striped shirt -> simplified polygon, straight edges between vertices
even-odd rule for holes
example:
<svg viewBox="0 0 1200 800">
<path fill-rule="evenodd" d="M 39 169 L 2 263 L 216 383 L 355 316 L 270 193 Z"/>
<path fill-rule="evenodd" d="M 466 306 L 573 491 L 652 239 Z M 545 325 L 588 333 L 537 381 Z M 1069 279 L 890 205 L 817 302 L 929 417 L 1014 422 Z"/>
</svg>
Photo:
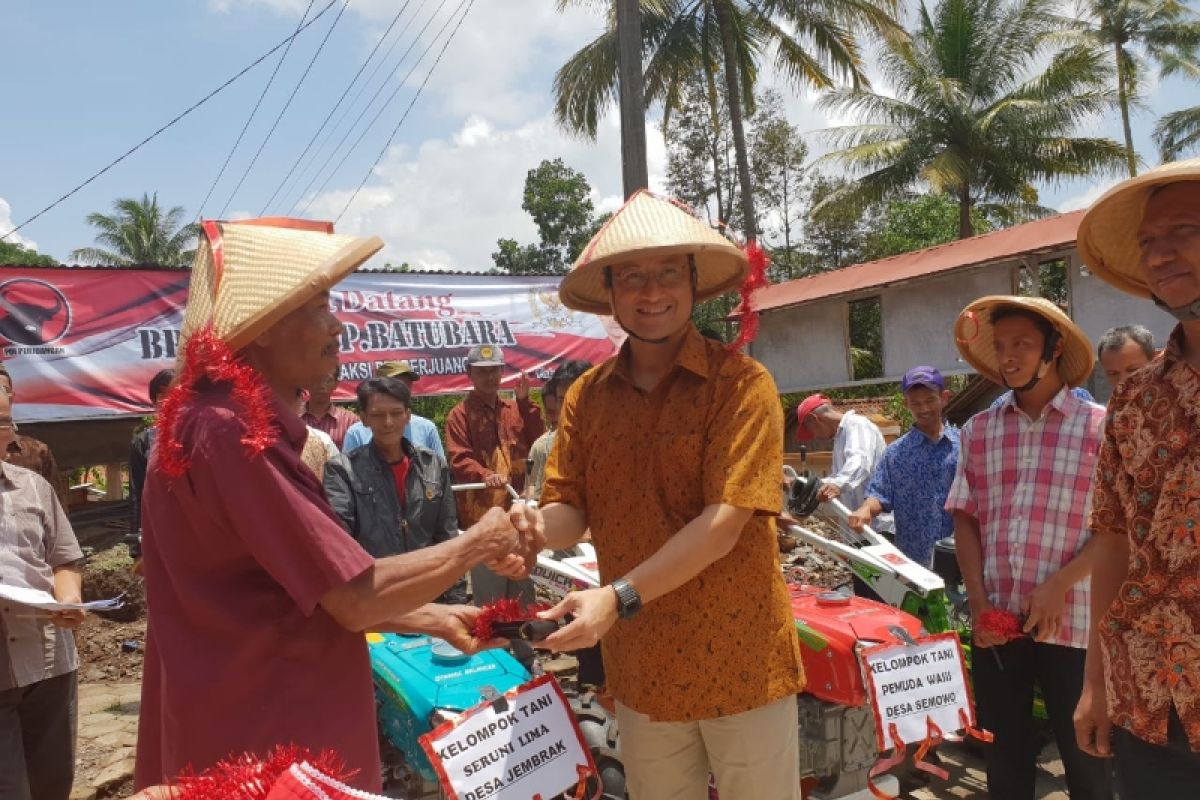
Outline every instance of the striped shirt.
<svg viewBox="0 0 1200 800">
<path fill-rule="evenodd" d="M 962 448 L 956 475 L 946 505 L 947 512 L 962 511 L 978 519 L 983 553 L 983 577 L 990 605 L 1019 615 L 1022 603 L 1034 589 L 1074 558 L 1090 537 L 1086 522 L 1093 486 L 1093 476 L 1102 439 L 1105 408 L 1074 398 L 1065 387 L 1051 400 L 1038 420 L 1031 420 L 1012 401 L 999 408 L 986 410 L 971 418 L 961 431 Z M 1090 582 L 1085 579 L 1068 591 L 1061 628 L 1053 643 L 1086 649 L 1088 645 Z"/>
<path fill-rule="evenodd" d="M 833 441 L 831 475 L 824 481 L 838 486 L 840 490 L 839 499 L 850 511 L 854 511 L 865 501 L 873 473 L 882 459 L 887 445 L 879 428 L 867 418 L 852 410 L 847 410 L 843 414 Z M 877 530 L 889 531 L 893 528 L 890 510 L 876 518 L 872 525 Z"/>
</svg>

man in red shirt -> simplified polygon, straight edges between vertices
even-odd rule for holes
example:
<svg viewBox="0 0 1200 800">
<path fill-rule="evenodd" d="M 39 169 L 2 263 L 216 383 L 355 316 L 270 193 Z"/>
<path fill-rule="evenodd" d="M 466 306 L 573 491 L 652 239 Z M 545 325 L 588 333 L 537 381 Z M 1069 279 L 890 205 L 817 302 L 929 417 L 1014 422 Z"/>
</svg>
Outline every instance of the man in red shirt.
<svg viewBox="0 0 1200 800">
<path fill-rule="evenodd" d="M 380 769 L 370 664 L 363 631 L 419 631 L 438 636 L 467 651 L 482 646 L 468 632 L 477 611 L 468 607 L 429 605 L 470 567 L 487 561 L 505 575 L 521 575 L 541 544 L 534 530 L 518 557 L 521 535 L 504 513 L 495 511 L 461 537 L 417 552 L 375 560 L 345 533 L 323 495 L 320 482 L 299 459 L 307 429 L 293 408 L 297 391 L 331 374 L 337 362 L 340 321 L 329 311 L 328 288 L 377 251 L 381 241 L 333 235 L 331 226 L 299 221 L 204 222 L 181 337 L 185 342 L 179 379 L 161 408 L 158 439 L 149 466 L 143 506 L 145 580 L 150 610 L 135 779 L 138 788 L 171 781 L 185 768 L 201 771 L 231 754 L 249 753 L 261 758 L 275 745 L 297 744 L 314 752 L 333 750 L 353 772 L 349 783 L 368 792 L 380 790 Z"/>
<path fill-rule="evenodd" d="M 309 389 L 309 395 L 302 418 L 306 425 L 329 435 L 338 449 L 342 450 L 347 431 L 359 420 L 352 411 L 332 405 L 332 396 L 338 385 L 338 369 L 336 365 L 331 372 L 325 375 Z"/>
</svg>

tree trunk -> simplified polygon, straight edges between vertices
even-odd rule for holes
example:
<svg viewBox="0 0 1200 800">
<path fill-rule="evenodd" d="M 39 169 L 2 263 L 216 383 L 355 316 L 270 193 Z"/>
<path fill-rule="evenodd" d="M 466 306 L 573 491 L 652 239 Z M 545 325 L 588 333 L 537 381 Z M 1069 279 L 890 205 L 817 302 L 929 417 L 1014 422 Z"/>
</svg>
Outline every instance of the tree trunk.
<svg viewBox="0 0 1200 800">
<path fill-rule="evenodd" d="M 974 235 L 974 231 L 971 216 L 972 199 L 969 184 L 965 183 L 959 187 L 959 239 L 963 239 L 968 238 Z"/>
<path fill-rule="evenodd" d="M 723 166 L 720 161 L 720 152 L 722 135 L 718 92 L 715 76 L 710 66 L 710 60 L 706 58 L 704 71 L 707 87 L 712 133 L 712 151 L 714 184 L 717 204 L 718 228 L 720 232 L 724 233 L 727 226 L 727 217 L 725 213 L 723 171 Z"/>
<path fill-rule="evenodd" d="M 1118 93 L 1125 141 L 1126 159 L 1130 177 L 1135 177 L 1137 173 L 1136 155 L 1132 138 L 1129 108 L 1129 98 L 1127 92 L 1127 79 L 1124 54 L 1121 44 L 1117 42 L 1115 46 L 1117 65 Z"/>
<path fill-rule="evenodd" d="M 714 7 L 721 35 L 728 106 L 733 137 L 741 195 L 744 233 L 747 243 L 757 241 L 757 229 L 749 160 L 744 133 L 736 43 L 736 34 L 730 0 L 716 0 Z"/>
<path fill-rule="evenodd" d="M 648 174 L 645 129 L 644 97 L 645 93 L 643 76 L 641 14 L 637 0 L 616 0 L 619 82 L 618 86 L 621 124 L 621 142 L 623 173 L 623 187 L 626 199 L 639 189 L 648 187 Z"/>
</svg>

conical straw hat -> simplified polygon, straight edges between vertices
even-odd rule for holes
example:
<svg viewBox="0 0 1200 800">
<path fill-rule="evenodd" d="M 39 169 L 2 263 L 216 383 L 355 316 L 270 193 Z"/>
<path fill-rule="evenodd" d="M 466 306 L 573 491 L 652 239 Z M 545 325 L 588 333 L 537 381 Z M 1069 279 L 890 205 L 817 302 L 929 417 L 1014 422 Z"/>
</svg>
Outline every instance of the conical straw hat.
<svg viewBox="0 0 1200 800">
<path fill-rule="evenodd" d="M 333 234 L 332 224 L 278 217 L 231 222 L 203 221 L 203 232 L 192 269 L 188 300 L 181 332 L 181 341 L 211 323 L 214 334 L 235 352 L 323 290 L 327 290 L 382 248 L 383 242 L 377 237 L 362 238 Z"/>
<path fill-rule="evenodd" d="M 697 271 L 696 302 L 702 301 L 738 287 L 747 273 L 747 257 L 740 248 L 711 227 L 669 200 L 643 190 L 634 194 L 593 237 L 560 285 L 559 294 L 564 305 L 574 310 L 600 314 L 610 314 L 609 293 L 604 284 L 603 268 L 644 256 L 656 257 L 684 253 L 694 255 Z"/>
<path fill-rule="evenodd" d="M 988 296 L 970 303 L 959 315 L 954 330 L 956 343 L 963 358 L 980 374 L 994 383 L 1003 385 L 995 352 L 991 314 L 997 308 L 1003 306 L 1022 308 L 1035 313 L 1051 322 L 1062 337 L 1064 344 L 1058 363 L 1059 375 L 1068 386 L 1075 387 L 1085 382 L 1093 370 L 1095 357 L 1091 343 L 1084 332 L 1053 302 L 1040 297 Z"/>
<path fill-rule="evenodd" d="M 1200 181 L 1200 158 L 1164 164 L 1115 186 L 1093 203 L 1081 221 L 1077 235 L 1077 246 L 1085 264 L 1090 271 L 1117 288 L 1132 294 L 1148 298 L 1152 295 L 1140 268 L 1140 252 L 1137 241 L 1137 234 L 1149 196 L 1155 188 L 1180 181 Z"/>
</svg>

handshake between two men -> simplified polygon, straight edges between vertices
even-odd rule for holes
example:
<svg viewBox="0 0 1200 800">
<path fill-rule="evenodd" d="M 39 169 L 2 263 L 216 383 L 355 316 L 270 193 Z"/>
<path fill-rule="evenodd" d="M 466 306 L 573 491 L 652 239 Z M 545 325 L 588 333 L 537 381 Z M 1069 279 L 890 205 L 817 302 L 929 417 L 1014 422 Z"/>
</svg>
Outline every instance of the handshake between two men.
<svg viewBox="0 0 1200 800">
<path fill-rule="evenodd" d="M 376 559 L 374 565 L 350 581 L 327 592 L 319 604 L 336 621 L 348 630 L 427 634 L 441 638 L 468 654 L 503 642 L 480 640 L 472 632 L 481 610 L 474 606 L 437 604 L 432 602 L 475 566 L 481 564 L 502 577 L 521 580 L 529 575 L 546 540 L 543 523 L 535 508 L 516 500 L 509 511 L 493 507 L 475 524 L 455 538 L 419 550 Z"/>
</svg>

